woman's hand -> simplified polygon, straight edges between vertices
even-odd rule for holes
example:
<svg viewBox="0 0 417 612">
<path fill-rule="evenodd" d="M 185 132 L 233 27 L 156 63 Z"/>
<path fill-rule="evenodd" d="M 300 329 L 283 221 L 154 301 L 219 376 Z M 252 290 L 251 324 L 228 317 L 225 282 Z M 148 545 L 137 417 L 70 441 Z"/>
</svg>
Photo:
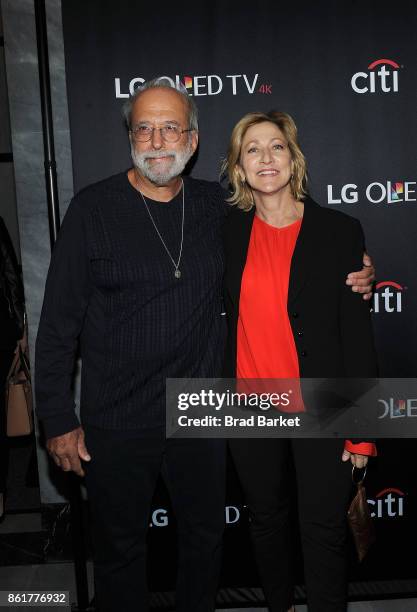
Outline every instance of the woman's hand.
<svg viewBox="0 0 417 612">
<path fill-rule="evenodd" d="M 355 453 L 350 453 L 349 451 L 345 450 L 344 449 L 342 456 L 342 461 L 346 462 L 350 459 L 352 465 L 359 469 L 365 468 L 368 462 L 368 456 Z"/>
</svg>

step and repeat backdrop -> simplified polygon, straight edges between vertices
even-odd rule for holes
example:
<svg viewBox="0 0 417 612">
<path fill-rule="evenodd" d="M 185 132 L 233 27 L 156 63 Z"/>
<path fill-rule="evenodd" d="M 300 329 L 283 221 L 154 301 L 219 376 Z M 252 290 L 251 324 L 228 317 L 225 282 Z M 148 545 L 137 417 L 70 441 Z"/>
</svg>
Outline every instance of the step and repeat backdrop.
<svg viewBox="0 0 417 612">
<path fill-rule="evenodd" d="M 139 84 L 159 75 L 184 84 L 200 110 L 200 146 L 192 171 L 193 176 L 216 181 L 232 127 L 245 112 L 275 109 L 290 112 L 298 125 L 301 144 L 308 160 L 310 193 L 321 205 L 343 211 L 361 220 L 378 275 L 372 307 L 382 377 L 414 377 L 416 372 L 417 248 L 416 231 L 417 223 L 417 56 L 416 51 L 417 9 L 413 1 L 394 3 L 353 1 L 302 3 L 267 1 L 257 5 L 249 1 L 172 3 L 168 11 L 159 4 L 136 1 L 62 0 L 62 8 L 75 192 L 91 183 L 130 167 L 128 138 L 121 114 L 122 104 Z M 367 477 L 367 492 L 379 539 L 360 568 L 352 559 L 352 580 L 416 578 L 415 566 L 408 563 L 415 553 L 417 496 L 414 439 L 380 441 L 378 459 L 373 462 Z M 245 602 L 245 590 L 258 585 L 249 544 L 245 506 L 231 465 L 225 514 L 227 525 L 223 585 Z M 150 533 L 150 575 L 154 591 L 171 590 L 174 580 L 174 520 L 166 493 L 161 486 L 156 494 Z M 417 398 L 386 397 L 386 418 L 417 418 Z M 323 269 L 323 301 L 326 297 L 326 281 Z"/>
</svg>

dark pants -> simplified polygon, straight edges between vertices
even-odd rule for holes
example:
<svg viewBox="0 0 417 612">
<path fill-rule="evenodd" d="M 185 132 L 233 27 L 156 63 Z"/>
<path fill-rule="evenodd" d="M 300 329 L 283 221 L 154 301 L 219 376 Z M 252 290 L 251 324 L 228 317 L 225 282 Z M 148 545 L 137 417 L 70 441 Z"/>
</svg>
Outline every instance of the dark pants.
<svg viewBox="0 0 417 612">
<path fill-rule="evenodd" d="M 344 444 L 342 440 L 278 439 L 234 439 L 229 442 L 231 451 L 246 498 L 251 518 L 250 528 L 257 562 L 266 598 L 271 612 L 284 612 L 291 606 L 293 594 L 292 547 L 290 533 L 290 479 L 295 477 L 297 486 L 300 529 L 303 550 L 305 577 L 309 612 L 345 612 L 347 603 L 347 568 L 346 549 L 347 527 L 346 517 L 351 489 L 351 463 L 342 463 L 341 458 Z M 296 475 L 291 468 L 290 455 L 292 451 Z"/>
<path fill-rule="evenodd" d="M 6 422 L 5 399 L 5 386 L 6 380 L 14 355 L 14 350 L 2 350 L 0 352 L 0 493 L 4 493 L 6 489 L 8 468 L 9 448 L 8 439 L 6 435 Z"/>
<path fill-rule="evenodd" d="M 91 511 L 96 591 L 100 612 L 145 612 L 149 609 L 146 573 L 146 536 L 149 524 L 151 503 L 158 475 L 161 472 L 170 494 L 177 521 L 179 554 L 177 582 L 177 612 L 208 612 L 214 610 L 221 561 L 222 537 L 224 529 L 225 477 L 225 442 L 221 440 L 169 440 L 132 437 L 124 438 L 117 433 L 94 429 L 86 429 L 86 445 L 92 457 L 91 463 L 86 464 L 86 482 Z"/>
</svg>

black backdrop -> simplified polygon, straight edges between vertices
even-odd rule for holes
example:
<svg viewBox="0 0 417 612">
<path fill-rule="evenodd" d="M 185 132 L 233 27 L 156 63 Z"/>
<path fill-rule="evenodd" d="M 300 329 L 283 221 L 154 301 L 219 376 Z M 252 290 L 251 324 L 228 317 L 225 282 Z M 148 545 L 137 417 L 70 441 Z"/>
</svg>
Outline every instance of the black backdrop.
<svg viewBox="0 0 417 612">
<path fill-rule="evenodd" d="M 250 1 L 176 3 L 168 9 L 157 3 L 123 0 L 62 0 L 66 66 L 75 192 L 88 184 L 130 167 L 128 141 L 121 114 L 121 105 L 134 85 L 161 74 L 184 82 L 200 109 L 200 149 L 192 172 L 197 177 L 216 180 L 232 126 L 246 111 L 281 109 L 292 114 L 299 128 L 301 144 L 308 160 L 311 194 L 323 205 L 337 208 L 362 220 L 369 250 L 376 264 L 378 280 L 374 306 L 374 322 L 382 376 L 413 377 L 416 371 L 416 282 L 417 116 L 416 111 L 417 67 L 416 50 L 417 8 L 413 1 L 390 3 L 366 1 L 314 2 L 265 1 L 257 7 Z M 414 519 L 417 502 L 414 440 L 386 440 L 379 443 L 380 458 L 371 465 L 368 481 L 368 495 L 378 533 L 378 542 L 361 568 L 352 563 L 352 577 L 360 580 L 416 578 L 415 566 L 407 560 L 413 557 L 417 530 Z M 225 562 L 222 585 L 229 587 L 249 587 L 258 584 L 247 540 L 246 517 L 239 491 L 231 469 L 228 499 Z M 155 500 L 154 524 L 150 533 L 151 579 L 154 590 L 169 590 L 173 583 L 173 519 L 164 490 L 160 488 Z M 233 590 L 233 601 L 249 601 L 249 591 Z"/>
</svg>

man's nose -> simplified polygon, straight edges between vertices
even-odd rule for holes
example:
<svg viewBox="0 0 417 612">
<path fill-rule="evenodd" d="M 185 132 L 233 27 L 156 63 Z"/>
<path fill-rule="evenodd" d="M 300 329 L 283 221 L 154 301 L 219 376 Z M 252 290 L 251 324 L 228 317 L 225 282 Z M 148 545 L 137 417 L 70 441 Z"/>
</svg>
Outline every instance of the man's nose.
<svg viewBox="0 0 417 612">
<path fill-rule="evenodd" d="M 152 132 L 151 142 L 154 149 L 159 149 L 164 145 L 163 140 L 161 134 L 161 132 L 159 128 L 154 128 Z"/>
</svg>

